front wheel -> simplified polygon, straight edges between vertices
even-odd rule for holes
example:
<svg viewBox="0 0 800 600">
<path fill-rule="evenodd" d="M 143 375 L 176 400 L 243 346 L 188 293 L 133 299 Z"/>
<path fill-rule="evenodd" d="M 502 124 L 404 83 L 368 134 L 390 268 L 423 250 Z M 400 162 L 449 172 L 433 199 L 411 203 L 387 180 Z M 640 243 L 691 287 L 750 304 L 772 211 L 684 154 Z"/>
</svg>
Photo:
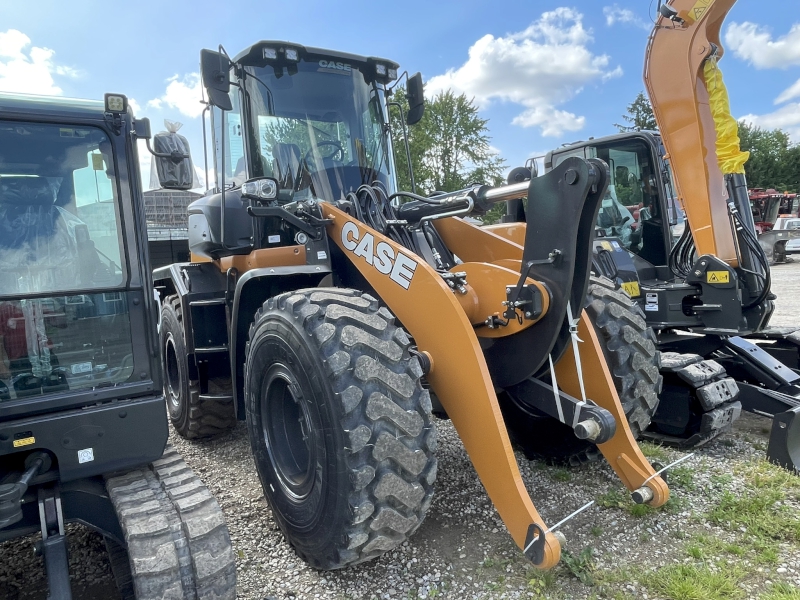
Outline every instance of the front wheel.
<svg viewBox="0 0 800 600">
<path fill-rule="evenodd" d="M 410 341 L 404 330 L 395 325 L 393 315 L 369 295 L 346 289 L 321 288 L 285 293 L 267 301 L 254 317 L 246 353 L 245 398 L 249 438 L 261 483 L 280 528 L 300 556 L 317 569 L 336 569 L 367 560 L 399 545 L 419 527 L 430 505 L 437 466 L 435 455 L 436 432 L 431 420 L 430 394 L 419 384 L 422 373 L 418 360 L 409 353 Z"/>
</svg>

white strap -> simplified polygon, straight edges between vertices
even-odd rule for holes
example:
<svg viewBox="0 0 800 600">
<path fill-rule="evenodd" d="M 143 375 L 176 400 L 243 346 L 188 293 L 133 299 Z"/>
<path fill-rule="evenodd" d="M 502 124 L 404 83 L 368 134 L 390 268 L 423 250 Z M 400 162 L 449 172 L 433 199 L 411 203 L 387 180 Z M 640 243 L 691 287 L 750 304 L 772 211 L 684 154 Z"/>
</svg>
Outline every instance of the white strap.
<svg viewBox="0 0 800 600">
<path fill-rule="evenodd" d="M 561 401 L 560 395 L 558 391 L 558 387 L 557 382 L 556 375 L 552 358 L 552 355 L 548 355 L 549 364 L 552 383 L 552 387 L 558 414 L 559 421 L 563 423 L 565 422 Z"/>
<path fill-rule="evenodd" d="M 582 370 L 582 366 L 578 344 L 584 342 L 578 336 L 578 324 L 580 321 L 580 314 L 576 319 L 573 315 L 570 302 L 568 300 L 567 309 L 567 316 L 569 324 L 569 329 L 575 360 L 577 373 L 581 394 L 581 399 L 576 408 L 573 421 L 573 428 L 576 427 L 580 420 L 580 415 L 581 409 L 587 402 Z"/>
</svg>

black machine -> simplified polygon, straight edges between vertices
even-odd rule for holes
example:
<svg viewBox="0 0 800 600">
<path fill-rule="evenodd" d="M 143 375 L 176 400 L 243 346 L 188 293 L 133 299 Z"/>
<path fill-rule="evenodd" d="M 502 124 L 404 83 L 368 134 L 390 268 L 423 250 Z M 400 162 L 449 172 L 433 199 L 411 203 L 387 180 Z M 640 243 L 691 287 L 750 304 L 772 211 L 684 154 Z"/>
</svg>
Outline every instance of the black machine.
<svg viewBox="0 0 800 600">
<path fill-rule="evenodd" d="M 545 169 L 550 170 L 569 157 L 601 158 L 609 164 L 611 181 L 596 224 L 593 271 L 618 283 L 639 305 L 648 324 L 655 330 L 662 355 L 663 392 L 646 437 L 687 448 L 705 442 L 730 427 L 742 409 L 774 419 L 767 455 L 771 461 L 793 470 L 800 468 L 800 363 L 800 332 L 795 328 L 768 328 L 776 297 L 769 290 L 769 267 L 755 237 L 752 215 L 742 175 L 728 178 L 731 220 L 738 232 L 742 266 L 735 269 L 713 256 L 696 256 L 690 229 L 677 199 L 669 161 L 658 132 L 632 132 L 570 144 L 546 154 Z M 509 221 L 518 218 L 519 206 L 509 206 Z"/>
<path fill-rule="evenodd" d="M 167 447 L 168 432 L 158 348 L 157 320 L 158 308 L 150 276 L 136 139 L 149 138 L 149 122 L 133 118 L 124 95 L 108 94 L 105 102 L 59 99 L 0 94 L 0 542 L 41 531 L 38 548 L 44 558 L 51 599 L 71 599 L 65 525 L 76 521 L 104 535 L 120 590 L 125 599 L 198 598 L 214 589 L 216 598 L 235 597 L 235 566 L 229 535 L 218 504 L 173 449 Z M 189 159 L 160 152 L 168 172 Z M 216 520 L 218 525 L 203 533 L 191 529 L 192 522 Z"/>
</svg>

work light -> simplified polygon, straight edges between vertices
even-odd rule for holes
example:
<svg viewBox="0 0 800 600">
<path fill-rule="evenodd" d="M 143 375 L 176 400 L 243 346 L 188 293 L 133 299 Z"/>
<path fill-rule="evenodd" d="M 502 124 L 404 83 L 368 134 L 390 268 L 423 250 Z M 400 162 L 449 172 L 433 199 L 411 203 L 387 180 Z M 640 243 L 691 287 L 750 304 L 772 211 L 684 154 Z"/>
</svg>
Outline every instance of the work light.
<svg viewBox="0 0 800 600">
<path fill-rule="evenodd" d="M 106 93 L 104 96 L 106 112 L 113 113 L 123 113 L 127 112 L 128 101 L 125 95 L 119 94 L 114 94 Z"/>
</svg>

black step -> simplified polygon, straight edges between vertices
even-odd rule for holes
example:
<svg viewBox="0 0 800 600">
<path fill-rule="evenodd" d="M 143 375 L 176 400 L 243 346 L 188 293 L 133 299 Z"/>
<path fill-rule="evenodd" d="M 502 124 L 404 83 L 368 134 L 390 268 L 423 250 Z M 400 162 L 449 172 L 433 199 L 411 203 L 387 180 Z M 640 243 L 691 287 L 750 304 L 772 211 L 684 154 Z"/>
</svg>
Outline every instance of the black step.
<svg viewBox="0 0 800 600">
<path fill-rule="evenodd" d="M 199 354 L 203 354 L 223 352 L 228 352 L 228 347 L 226 343 L 225 345 L 209 347 L 195 347 L 195 353 Z"/>
</svg>

